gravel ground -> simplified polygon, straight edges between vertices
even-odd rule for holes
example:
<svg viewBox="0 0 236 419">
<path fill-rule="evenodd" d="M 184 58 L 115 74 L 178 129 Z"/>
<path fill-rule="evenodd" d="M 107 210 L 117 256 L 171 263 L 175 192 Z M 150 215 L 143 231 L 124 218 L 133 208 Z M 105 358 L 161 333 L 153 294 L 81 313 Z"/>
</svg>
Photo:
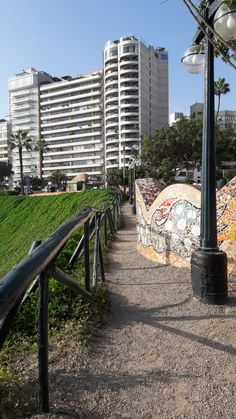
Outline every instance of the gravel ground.
<svg viewBox="0 0 236 419">
<path fill-rule="evenodd" d="M 136 252 L 136 239 L 135 218 L 131 213 L 130 206 L 125 204 L 122 210 L 125 222 L 125 228 L 119 231 L 109 254 L 109 268 L 106 275 L 111 295 L 111 310 L 104 329 L 98 332 L 90 350 L 72 351 L 62 359 L 51 364 L 50 383 L 51 388 L 50 403 L 55 414 L 30 416 L 35 419 L 44 417 L 114 419 L 163 418 L 209 418 L 213 419 L 236 418 L 236 281 L 232 277 L 229 284 L 231 297 L 227 306 L 213 306 L 203 305 L 192 297 L 189 270 L 160 265 L 149 261 Z"/>
</svg>

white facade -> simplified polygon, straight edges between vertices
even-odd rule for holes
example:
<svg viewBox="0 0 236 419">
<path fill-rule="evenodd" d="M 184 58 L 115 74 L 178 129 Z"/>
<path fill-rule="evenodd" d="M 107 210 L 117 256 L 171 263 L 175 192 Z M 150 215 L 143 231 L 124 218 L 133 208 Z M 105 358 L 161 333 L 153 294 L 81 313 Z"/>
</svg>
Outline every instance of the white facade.
<svg viewBox="0 0 236 419">
<path fill-rule="evenodd" d="M 180 112 L 174 112 L 170 114 L 169 121 L 169 125 L 171 126 L 177 122 L 178 122 L 185 117 L 184 113 Z"/>
<path fill-rule="evenodd" d="M 102 71 L 99 71 L 75 77 L 65 77 L 67 79 L 45 85 L 40 87 L 40 107 L 41 129 L 41 138 L 45 140 L 50 150 L 44 154 L 43 165 L 43 177 L 47 177 L 51 175 L 53 171 L 59 170 L 64 172 L 70 178 L 83 171 L 89 175 L 97 176 L 101 178 L 104 174 L 103 137 L 103 111 L 102 94 L 103 88 Z"/>
<path fill-rule="evenodd" d="M 141 136 L 151 135 L 159 128 L 168 124 L 168 56 L 167 51 L 163 48 L 155 48 L 151 46 L 147 46 L 135 37 L 131 36 L 114 41 L 108 41 L 104 50 L 104 112 L 105 146 L 105 159 L 106 169 L 115 168 L 122 168 L 124 164 L 127 166 L 131 156 L 131 149 L 133 145 L 141 145 Z"/>
<path fill-rule="evenodd" d="M 9 136 L 10 134 L 9 129 L 9 125 L 8 121 L 4 119 L 0 119 L 0 162 L 4 162 L 6 163 L 10 162 L 9 155 Z"/>
<path fill-rule="evenodd" d="M 230 126 L 234 128 L 234 129 L 236 133 L 236 111 L 228 110 L 220 110 L 219 113 L 218 117 L 217 122 L 219 125 L 220 129 L 225 129 Z"/>
<path fill-rule="evenodd" d="M 50 75 L 42 71 L 38 71 L 33 68 L 29 68 L 10 78 L 8 82 L 9 98 L 9 116 L 11 124 L 11 129 L 13 133 L 20 129 L 28 131 L 29 136 L 32 140 L 32 146 L 34 147 L 35 143 L 40 136 L 39 109 L 39 85 L 44 82 L 51 81 L 52 79 Z M 29 152 L 23 149 L 23 167 L 24 175 L 35 176 L 39 176 L 39 157 L 38 152 L 32 150 Z M 17 149 L 12 149 L 12 166 L 14 173 L 14 180 L 20 180 L 20 169 L 18 151 Z"/>
</svg>

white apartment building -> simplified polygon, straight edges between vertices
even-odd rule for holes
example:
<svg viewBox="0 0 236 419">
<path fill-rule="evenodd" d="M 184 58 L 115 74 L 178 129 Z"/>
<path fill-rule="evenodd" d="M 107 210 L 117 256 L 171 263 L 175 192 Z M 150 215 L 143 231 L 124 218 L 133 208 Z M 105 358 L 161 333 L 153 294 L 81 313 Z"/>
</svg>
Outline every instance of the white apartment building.
<svg viewBox="0 0 236 419">
<path fill-rule="evenodd" d="M 10 162 L 9 157 L 9 138 L 10 132 L 9 127 L 9 123 L 8 121 L 4 119 L 0 119 L 0 162 L 4 162 L 6 163 Z"/>
<path fill-rule="evenodd" d="M 184 113 L 182 112 L 174 112 L 170 114 L 169 121 L 169 125 L 171 126 L 177 122 L 178 122 L 185 117 Z"/>
<path fill-rule="evenodd" d="M 104 176 L 103 125 L 103 82 L 102 71 L 98 71 L 74 77 L 66 76 L 62 80 L 44 85 L 40 87 L 40 108 L 41 130 L 41 138 L 45 140 L 50 150 L 44 154 L 43 165 L 43 177 L 47 177 L 51 175 L 53 171 L 59 170 L 64 172 L 70 178 L 81 172 L 100 178 Z"/>
<path fill-rule="evenodd" d="M 42 71 L 38 71 L 33 68 L 29 68 L 10 78 L 8 82 L 9 98 L 9 117 L 11 124 L 11 129 L 13 133 L 19 129 L 28 131 L 30 139 L 32 137 L 32 146 L 34 147 L 35 143 L 40 136 L 39 104 L 39 87 L 41 83 L 52 81 L 52 77 L 48 74 Z M 24 175 L 39 176 L 39 153 L 33 150 L 29 152 L 23 149 L 23 165 Z M 14 172 L 13 178 L 16 181 L 20 180 L 20 169 L 18 151 L 17 149 L 12 149 L 12 168 Z"/>
<path fill-rule="evenodd" d="M 104 50 L 104 114 L 105 136 L 105 155 L 106 169 L 115 168 L 122 168 L 124 164 L 127 166 L 131 156 L 131 149 L 133 145 L 138 145 L 140 149 L 141 140 L 141 136 L 151 135 L 159 128 L 168 124 L 168 52 L 163 48 L 155 48 L 150 45 L 148 46 L 134 36 L 129 36 L 113 41 L 108 41 Z"/>
</svg>

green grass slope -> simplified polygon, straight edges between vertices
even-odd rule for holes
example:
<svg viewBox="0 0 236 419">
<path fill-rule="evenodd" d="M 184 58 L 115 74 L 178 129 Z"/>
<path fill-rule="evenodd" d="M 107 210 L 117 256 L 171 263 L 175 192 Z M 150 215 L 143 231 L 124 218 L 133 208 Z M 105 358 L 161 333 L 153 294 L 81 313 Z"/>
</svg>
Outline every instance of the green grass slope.
<svg viewBox="0 0 236 419">
<path fill-rule="evenodd" d="M 111 191 L 103 190 L 96 190 L 92 191 L 84 191 L 80 193 L 69 193 L 58 195 L 32 196 L 28 197 L 12 196 L 0 197 L 0 278 L 11 269 L 23 258 L 27 255 L 33 241 L 39 239 L 44 239 L 50 235 L 58 226 L 84 208 L 90 206 L 98 208 L 104 208 L 110 203 L 114 195 Z"/>
</svg>

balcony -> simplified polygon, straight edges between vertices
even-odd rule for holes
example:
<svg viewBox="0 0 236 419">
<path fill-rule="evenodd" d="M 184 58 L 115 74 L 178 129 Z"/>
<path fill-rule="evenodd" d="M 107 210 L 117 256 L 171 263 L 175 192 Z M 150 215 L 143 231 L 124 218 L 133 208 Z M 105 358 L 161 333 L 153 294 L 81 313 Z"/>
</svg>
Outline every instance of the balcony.
<svg viewBox="0 0 236 419">
<path fill-rule="evenodd" d="M 120 95 L 121 99 L 126 98 L 130 98 L 137 99 L 139 98 L 139 94 L 138 90 L 130 90 L 130 88 L 123 88 L 121 93 Z"/>
<path fill-rule="evenodd" d="M 41 106 L 50 106 L 59 103 L 72 102 L 70 101 L 80 100 L 84 98 L 88 98 L 89 101 L 92 101 L 97 99 L 97 96 L 99 96 L 100 98 L 101 92 L 99 89 L 98 91 L 86 93 L 84 94 L 79 93 L 78 95 L 70 95 L 69 92 L 67 92 L 68 94 L 63 97 L 52 100 L 44 100 L 46 101 L 41 100 Z"/>
<path fill-rule="evenodd" d="M 139 69 L 137 64 L 131 63 L 128 64 L 126 63 L 122 65 L 120 65 L 120 76 L 122 76 L 122 74 L 126 74 L 132 72 L 137 72 L 138 74 Z"/>
<path fill-rule="evenodd" d="M 47 98 L 59 96 L 64 95 L 70 95 L 70 93 L 73 93 L 83 91 L 87 91 L 91 93 L 94 89 L 99 88 L 97 89 L 101 88 L 101 81 L 96 81 L 98 82 L 92 82 L 87 84 L 83 83 L 83 85 L 79 84 L 75 87 L 74 87 L 69 84 L 65 85 L 60 88 L 56 90 L 54 86 L 54 89 L 50 87 L 50 83 L 47 87 L 48 90 L 44 92 L 41 87 L 41 92 L 40 96 L 41 100 Z"/>
<path fill-rule="evenodd" d="M 118 122 L 108 121 L 106 124 L 106 132 L 109 133 L 110 131 L 111 129 L 113 133 L 113 130 L 116 134 L 118 131 Z"/>
<path fill-rule="evenodd" d="M 64 118 L 66 119 L 62 121 L 58 120 L 59 121 L 55 122 L 42 121 L 41 126 L 43 128 L 55 127 L 59 127 L 65 125 L 68 127 L 71 125 L 78 124 L 78 127 L 92 127 L 94 124 L 91 123 L 94 122 L 101 123 L 101 117 L 99 114 L 98 116 L 94 116 L 82 118 L 75 119 L 69 118 Z M 81 125 L 83 122 L 87 122 L 87 124 Z"/>
<path fill-rule="evenodd" d="M 117 154 L 113 156 L 112 155 L 110 156 L 106 155 L 106 161 L 107 165 L 111 162 L 113 165 L 114 163 L 112 162 L 120 161 L 118 160 L 119 158 L 119 154 Z"/>
<path fill-rule="evenodd" d="M 109 144 L 118 144 L 119 142 L 119 141 L 118 137 L 114 136 L 115 137 L 110 136 L 112 137 L 106 136 L 106 146 Z"/>
<path fill-rule="evenodd" d="M 11 103 L 14 104 L 31 103 L 31 104 L 36 103 L 36 98 L 27 96 L 19 98 L 12 97 L 11 99 Z"/>
<path fill-rule="evenodd" d="M 125 116 L 121 117 L 121 125 L 126 124 L 134 124 L 132 125 L 137 126 L 139 123 L 139 117 L 137 116 Z"/>
<path fill-rule="evenodd" d="M 130 105 L 127 105 L 123 107 L 123 104 L 120 111 L 121 119 L 124 116 L 128 115 L 132 115 L 136 116 L 139 115 L 139 108 L 137 107 L 130 107 Z"/>
<path fill-rule="evenodd" d="M 122 76 L 121 74 L 120 79 L 121 81 L 129 79 L 127 80 L 134 80 L 134 81 L 138 79 L 139 75 L 137 70 L 129 71 L 131 70 L 124 70 L 126 71 L 122 71 Z"/>
<path fill-rule="evenodd" d="M 114 118 L 114 117 L 118 116 L 118 108 L 115 108 L 115 110 L 111 110 L 110 111 L 109 106 L 106 107 L 109 108 L 105 110 L 106 115 L 106 119 L 110 118 Z"/>
<path fill-rule="evenodd" d="M 108 56 L 109 57 L 105 58 L 105 66 L 106 66 L 111 63 L 117 63 L 118 59 L 118 52 L 117 50 L 116 54 Z"/>
<path fill-rule="evenodd" d="M 139 104 L 139 100 L 138 99 L 134 100 L 128 98 L 122 97 L 124 98 L 121 98 L 120 102 L 121 106 L 135 106 Z"/>
<path fill-rule="evenodd" d="M 118 78 L 118 72 L 116 69 L 112 71 L 113 70 L 110 70 L 106 71 L 105 76 L 105 82 L 107 83 L 110 79 L 115 80 L 119 79 Z"/>
<path fill-rule="evenodd" d="M 122 82 L 120 85 L 120 91 L 125 90 L 135 90 L 137 91 L 139 87 L 139 83 L 137 82 L 129 82 L 125 81 L 127 82 Z"/>
<path fill-rule="evenodd" d="M 138 53 L 134 53 L 126 52 L 128 53 L 123 53 L 120 58 L 120 63 L 121 63 L 125 62 L 130 61 L 131 58 L 133 62 L 134 61 L 138 62 Z"/>
<path fill-rule="evenodd" d="M 112 79 L 114 80 L 110 80 L 106 82 L 105 86 L 105 90 L 106 92 L 112 89 L 114 89 L 118 88 L 118 80 L 116 79 Z"/>
<path fill-rule="evenodd" d="M 122 125 L 120 129 L 120 131 L 122 134 L 127 133 L 139 133 L 139 129 L 138 125 L 131 125 L 125 124 L 127 125 Z"/>
<path fill-rule="evenodd" d="M 106 62 L 105 67 L 106 75 L 108 70 L 116 69 L 114 70 L 118 71 L 118 63 L 117 61 L 115 62 L 107 63 Z"/>
<path fill-rule="evenodd" d="M 106 151 L 119 151 L 119 144 L 113 145 L 111 145 L 115 143 L 113 143 L 109 142 L 111 143 L 106 143 Z"/>
<path fill-rule="evenodd" d="M 113 93 L 115 97 L 118 97 L 118 87 L 117 83 L 114 87 L 114 85 L 109 87 L 105 89 L 105 101 L 107 97 L 108 99 Z"/>
<path fill-rule="evenodd" d="M 111 96 L 113 97 L 109 97 L 105 99 L 105 105 L 107 108 L 109 103 L 110 105 L 118 107 L 118 96 Z"/>
</svg>

